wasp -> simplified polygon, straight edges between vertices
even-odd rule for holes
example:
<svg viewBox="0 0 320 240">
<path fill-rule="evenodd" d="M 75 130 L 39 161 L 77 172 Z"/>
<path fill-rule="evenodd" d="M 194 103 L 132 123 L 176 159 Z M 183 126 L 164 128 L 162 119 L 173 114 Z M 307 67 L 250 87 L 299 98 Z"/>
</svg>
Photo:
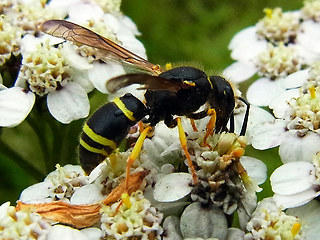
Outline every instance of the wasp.
<svg viewBox="0 0 320 240">
<path fill-rule="evenodd" d="M 40 26 L 40 30 L 48 34 L 68 40 L 80 45 L 85 45 L 93 47 L 112 55 L 124 62 L 139 68 L 145 72 L 122 75 L 109 80 L 106 86 L 111 93 L 132 84 L 140 84 L 140 89 L 146 90 L 144 103 L 129 93 L 104 105 L 91 116 L 84 125 L 80 140 L 79 153 L 80 163 L 84 170 L 88 174 L 116 149 L 129 132 L 130 127 L 142 120 L 149 125 L 141 133 L 128 160 L 126 168 L 126 186 L 128 186 L 130 167 L 137 157 L 142 147 L 143 142 L 151 128 L 162 120 L 169 128 L 178 127 L 180 143 L 187 159 L 193 178 L 194 184 L 198 183 L 197 178 L 187 147 L 187 141 L 179 116 L 185 116 L 193 120 L 211 116 L 207 128 L 206 137 L 214 132 L 218 133 L 227 130 L 227 125 L 230 119 L 229 131 L 234 132 L 234 118 L 233 113 L 235 106 L 235 102 L 237 98 L 245 103 L 247 107 L 240 135 L 244 135 L 246 130 L 249 112 L 249 105 L 245 99 L 236 96 L 230 83 L 224 78 L 220 76 L 208 76 L 201 70 L 188 66 L 173 68 L 165 71 L 161 69 L 159 65 L 153 64 L 106 38 L 86 28 L 64 20 L 50 20 L 45 22 Z M 198 110 L 205 105 L 209 106 L 202 110 Z"/>
</svg>

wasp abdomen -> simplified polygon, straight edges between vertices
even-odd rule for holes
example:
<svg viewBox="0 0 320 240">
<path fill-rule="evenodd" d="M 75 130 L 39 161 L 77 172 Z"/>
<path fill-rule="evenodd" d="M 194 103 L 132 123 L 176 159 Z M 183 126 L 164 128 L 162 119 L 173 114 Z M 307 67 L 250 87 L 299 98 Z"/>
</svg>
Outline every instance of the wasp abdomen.
<svg viewBox="0 0 320 240">
<path fill-rule="evenodd" d="M 81 165 L 87 175 L 100 163 L 116 149 L 129 132 L 130 127 L 139 121 L 147 114 L 147 110 L 142 102 L 129 93 L 120 98 L 117 98 L 112 102 L 105 104 L 92 115 L 85 124 L 80 138 L 79 155 Z"/>
</svg>

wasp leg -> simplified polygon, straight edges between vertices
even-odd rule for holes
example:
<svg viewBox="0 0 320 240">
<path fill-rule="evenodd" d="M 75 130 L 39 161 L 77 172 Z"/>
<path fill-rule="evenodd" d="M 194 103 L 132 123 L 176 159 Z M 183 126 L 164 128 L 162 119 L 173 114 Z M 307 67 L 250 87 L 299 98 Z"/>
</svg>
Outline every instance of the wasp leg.
<svg viewBox="0 0 320 240">
<path fill-rule="evenodd" d="M 229 132 L 234 133 L 235 131 L 234 121 L 235 121 L 234 117 L 234 113 L 232 112 L 230 116 L 230 123 Z"/>
<path fill-rule="evenodd" d="M 195 113 L 193 113 L 186 115 L 189 119 L 190 117 L 190 120 L 192 127 L 195 132 L 198 132 L 198 130 L 195 124 L 195 121 L 193 120 L 197 119 L 201 119 L 207 116 L 207 112 L 208 110 L 209 109 L 205 110 Z"/>
<path fill-rule="evenodd" d="M 183 127 L 181 123 L 181 118 L 179 117 L 176 118 L 177 124 L 177 125 L 179 133 L 179 137 L 182 148 L 188 161 L 189 168 L 191 169 L 191 173 L 193 178 L 193 181 L 195 185 L 199 182 L 198 181 L 195 169 L 193 163 L 192 163 L 190 155 L 187 148 L 187 141 L 185 133 Z"/>
<path fill-rule="evenodd" d="M 247 128 L 249 114 L 250 106 L 249 102 L 245 99 L 241 97 L 237 97 L 238 99 L 244 103 L 247 107 L 244 118 L 242 125 L 242 127 L 240 132 L 240 136 L 244 136 Z"/>
<path fill-rule="evenodd" d="M 198 130 L 195 123 L 194 119 L 190 118 L 190 122 L 193 129 L 193 131 L 198 132 Z"/>
<path fill-rule="evenodd" d="M 131 167 L 134 162 L 138 156 L 140 152 L 143 145 L 145 139 L 149 132 L 152 128 L 153 127 L 149 126 L 145 128 L 140 135 L 132 151 L 128 158 L 126 168 L 125 190 L 121 197 L 123 204 L 124 204 L 129 208 L 131 207 L 131 203 L 129 197 L 128 190 L 129 186 L 130 170 Z"/>
<path fill-rule="evenodd" d="M 209 122 L 207 123 L 206 132 L 206 133 L 203 140 L 203 144 L 204 146 L 208 146 L 211 150 L 212 148 L 207 142 L 207 138 L 211 135 L 213 134 L 213 130 L 215 129 L 216 119 L 216 113 L 215 109 L 212 108 L 208 110 L 207 113 L 208 116 L 211 116 Z"/>
</svg>

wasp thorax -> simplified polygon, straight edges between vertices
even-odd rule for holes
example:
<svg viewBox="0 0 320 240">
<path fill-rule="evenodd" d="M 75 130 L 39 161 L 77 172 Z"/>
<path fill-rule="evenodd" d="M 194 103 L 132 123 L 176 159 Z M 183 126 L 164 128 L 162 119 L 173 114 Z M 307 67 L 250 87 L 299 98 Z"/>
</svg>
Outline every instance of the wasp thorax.
<svg viewBox="0 0 320 240">
<path fill-rule="evenodd" d="M 37 45 L 37 49 L 33 51 L 26 54 L 23 60 L 23 64 L 18 77 L 19 81 L 22 81 L 28 84 L 31 91 L 41 96 L 53 91 L 62 86 L 70 79 L 71 72 L 71 68 L 64 57 L 59 48 L 52 48 L 47 42 L 42 44 Z"/>
</svg>

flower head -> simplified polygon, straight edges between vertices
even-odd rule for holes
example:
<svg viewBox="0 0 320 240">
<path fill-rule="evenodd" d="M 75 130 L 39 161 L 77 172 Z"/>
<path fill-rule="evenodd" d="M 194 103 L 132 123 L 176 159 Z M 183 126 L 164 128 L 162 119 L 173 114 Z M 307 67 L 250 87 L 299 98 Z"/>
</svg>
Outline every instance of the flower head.
<svg viewBox="0 0 320 240">
<path fill-rule="evenodd" d="M 51 225 L 42 219 L 41 215 L 35 213 L 28 210 L 24 211 L 16 211 L 14 206 L 10 206 L 10 202 L 6 202 L 0 206 L 0 238 L 3 239 L 46 239 L 46 235 L 51 227 Z"/>
<path fill-rule="evenodd" d="M 134 193 L 130 196 L 130 199 L 132 206 L 128 209 L 124 203 L 119 207 L 119 203 L 116 203 L 110 206 L 103 206 L 101 209 L 101 228 L 107 238 L 120 239 L 132 237 L 135 237 L 143 239 L 159 239 L 162 232 L 162 227 L 159 225 L 162 221 L 162 214 L 157 211 L 156 208 L 152 207 L 150 202 L 143 196 L 142 192 L 139 191 Z"/>
<path fill-rule="evenodd" d="M 299 28 L 299 13 L 295 12 L 282 12 L 282 8 L 269 9 L 271 8 L 265 8 L 264 11 L 266 15 L 256 25 L 257 30 L 257 34 L 261 37 L 267 39 L 269 42 L 276 43 L 282 42 L 285 43 L 293 42 Z"/>
<path fill-rule="evenodd" d="M 272 198 L 267 198 L 260 202 L 259 201 L 257 208 L 252 215 L 251 218 L 246 227 L 249 232 L 244 238 L 248 240 L 253 239 L 303 239 L 303 233 L 304 232 L 300 231 L 302 223 L 300 219 L 296 217 L 288 215 L 281 211 L 281 209 L 276 206 Z"/>
<path fill-rule="evenodd" d="M 302 9 L 301 10 L 302 14 L 302 18 L 306 20 L 310 19 L 316 22 L 319 22 L 320 20 L 320 2 L 317 0 L 306 0 L 305 2 L 304 0 L 304 5 Z"/>
</svg>

